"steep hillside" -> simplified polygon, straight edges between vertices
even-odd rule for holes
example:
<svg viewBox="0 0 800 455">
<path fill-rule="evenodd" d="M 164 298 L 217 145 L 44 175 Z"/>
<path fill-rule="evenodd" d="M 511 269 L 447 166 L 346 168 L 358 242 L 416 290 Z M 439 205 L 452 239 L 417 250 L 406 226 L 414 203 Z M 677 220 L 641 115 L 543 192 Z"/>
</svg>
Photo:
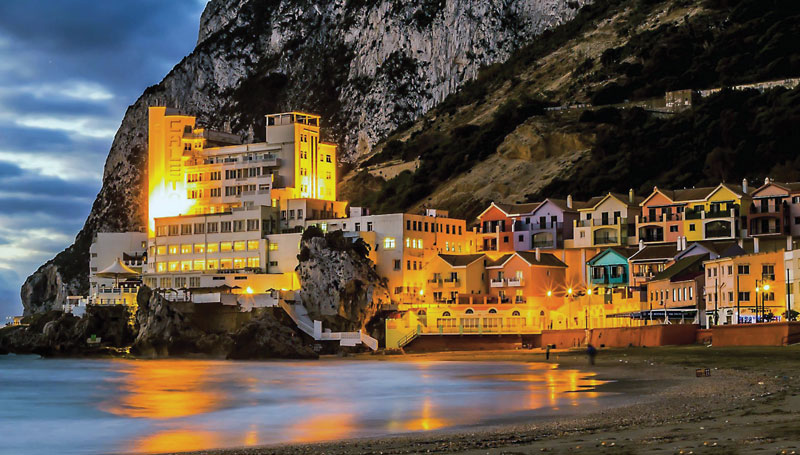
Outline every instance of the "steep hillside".
<svg viewBox="0 0 800 455">
<path fill-rule="evenodd" d="M 344 162 L 369 152 L 373 144 L 401 124 L 413 121 L 477 74 L 479 67 L 505 60 L 514 51 L 550 27 L 569 21 L 586 0 L 554 0 L 486 1 L 464 0 L 383 1 L 341 0 L 319 4 L 300 0 L 211 0 L 202 16 L 197 45 L 159 84 L 151 87 L 129 108 L 116 135 L 105 166 L 103 186 L 89 216 L 74 245 L 43 266 L 26 281 L 21 292 L 26 314 L 42 311 L 63 300 L 67 293 L 87 292 L 88 247 L 96 231 L 132 230 L 144 224 L 145 204 L 146 114 L 148 105 L 168 105 L 197 116 L 200 123 L 219 130 L 226 124 L 250 141 L 263 137 L 264 113 L 292 110 L 310 111 L 323 115 L 326 139 L 338 142 Z"/>
<path fill-rule="evenodd" d="M 679 187 L 722 180 L 737 181 L 744 177 L 762 179 L 766 174 L 798 177 L 793 152 L 800 143 L 795 134 L 800 121 L 792 104 L 797 94 L 723 93 L 702 101 L 694 110 L 667 118 L 638 109 L 584 114 L 584 109 L 542 112 L 541 105 L 609 104 L 627 100 L 663 99 L 665 90 L 710 88 L 800 75 L 800 44 L 797 40 L 800 4 L 791 1 L 719 0 L 613 0 L 585 6 L 574 20 L 544 34 L 541 39 L 515 53 L 507 62 L 483 68 L 478 77 L 416 122 L 395 131 L 376 147 L 376 153 L 362 163 L 362 168 L 396 158 L 410 160 L 420 156 L 421 164 L 415 173 L 406 172 L 387 182 L 362 170 L 349 174 L 342 192 L 355 202 L 383 211 L 412 209 L 426 205 L 450 209 L 453 214 L 470 218 L 491 200 L 510 202 L 539 199 L 549 195 L 587 197 L 611 189 L 649 191 L 654 184 Z"/>
</svg>

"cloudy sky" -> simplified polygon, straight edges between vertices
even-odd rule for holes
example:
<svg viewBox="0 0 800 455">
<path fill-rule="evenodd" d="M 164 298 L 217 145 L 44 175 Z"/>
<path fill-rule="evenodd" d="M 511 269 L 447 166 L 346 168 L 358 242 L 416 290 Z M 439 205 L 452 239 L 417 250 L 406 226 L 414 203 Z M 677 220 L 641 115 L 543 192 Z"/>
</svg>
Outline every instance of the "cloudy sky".
<svg viewBox="0 0 800 455">
<path fill-rule="evenodd" d="M 4 323 L 7 316 L 22 313 L 18 290 L 26 277 L 40 265 L 70 244 L 81 227 L 100 188 L 104 161 L 127 106 L 133 103 L 146 87 L 159 82 L 180 59 L 192 50 L 196 41 L 199 19 L 206 0 L 1 0 L 0 5 L 0 323 Z"/>
</svg>

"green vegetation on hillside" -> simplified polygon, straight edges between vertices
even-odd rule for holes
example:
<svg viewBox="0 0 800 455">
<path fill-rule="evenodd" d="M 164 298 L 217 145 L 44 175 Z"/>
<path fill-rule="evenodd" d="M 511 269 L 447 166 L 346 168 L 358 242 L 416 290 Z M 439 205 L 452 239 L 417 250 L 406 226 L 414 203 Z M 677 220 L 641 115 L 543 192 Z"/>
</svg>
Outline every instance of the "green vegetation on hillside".
<svg viewBox="0 0 800 455">
<path fill-rule="evenodd" d="M 714 87 L 800 75 L 800 2 L 789 0 L 609 0 L 584 6 L 574 20 L 545 33 L 515 53 L 508 61 L 482 69 L 478 77 L 447 98 L 416 126 L 405 125 L 389 136 L 381 151 L 366 163 L 375 164 L 398 158 L 408 161 L 419 156 L 422 164 L 416 172 L 405 172 L 386 182 L 362 172 L 353 179 L 363 189 L 351 202 L 372 207 L 377 212 L 405 210 L 424 200 L 448 180 L 469 171 L 479 162 L 494 154 L 505 137 L 532 115 L 540 115 L 547 104 L 579 102 L 589 98 L 596 104 L 609 104 L 623 100 L 662 97 L 667 90 Z M 646 192 L 655 184 L 670 187 L 691 186 L 765 176 L 796 180 L 800 162 L 795 162 L 800 111 L 795 108 L 798 94 L 783 90 L 770 93 L 722 93 L 704 101 L 697 109 L 671 118 L 655 117 L 637 108 L 629 111 L 604 110 L 584 115 L 582 127 L 595 129 L 598 141 L 588 158 L 578 164 L 575 177 L 557 179 L 531 198 L 569 194 L 586 197 L 609 190 L 626 191 L 630 186 Z M 607 49 L 598 59 L 586 58 L 563 75 L 569 79 L 560 93 L 552 96 L 525 76 L 556 50 L 571 46 L 572 40 L 585 35 L 613 17 L 616 35 L 625 38 L 625 44 Z M 495 102 L 497 97 L 508 98 L 490 122 L 474 126 L 473 117 L 462 114 L 472 107 Z M 657 14 L 669 14 L 681 8 L 694 12 L 667 26 L 639 27 Z M 406 141 L 399 141 L 411 127 L 415 129 Z"/>
<path fill-rule="evenodd" d="M 766 175 L 779 180 L 797 181 L 800 170 L 800 88 L 792 90 L 776 89 L 761 93 L 755 90 L 741 91 L 725 90 L 706 99 L 693 109 L 666 119 L 650 114 L 639 108 L 624 110 L 604 108 L 595 112 L 587 111 L 581 119 L 598 124 L 598 140 L 590 155 L 578 164 L 576 173 L 568 179 L 556 179 L 537 194 L 529 195 L 529 200 L 540 200 L 545 197 L 571 194 L 582 200 L 609 191 L 625 192 L 631 187 L 643 194 L 649 193 L 654 186 L 669 188 L 715 185 L 722 181 L 737 183 L 745 176 L 755 183 Z"/>
</svg>

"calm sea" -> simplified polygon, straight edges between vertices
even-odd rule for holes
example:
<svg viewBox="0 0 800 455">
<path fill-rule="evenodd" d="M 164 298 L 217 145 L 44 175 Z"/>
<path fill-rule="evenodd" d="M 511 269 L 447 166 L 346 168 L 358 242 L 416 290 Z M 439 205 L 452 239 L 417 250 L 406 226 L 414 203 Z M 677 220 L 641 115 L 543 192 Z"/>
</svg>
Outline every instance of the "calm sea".
<svg viewBox="0 0 800 455">
<path fill-rule="evenodd" d="M 580 407 L 600 407 L 614 398 L 593 390 L 600 382 L 590 373 L 573 370 L 552 369 L 552 365 L 493 362 L 402 361 L 317 361 L 239 362 L 204 360 L 100 360 L 42 359 L 32 356 L 0 356 L 0 454 L 49 454 L 151 453 L 287 443 L 299 443 L 423 431 L 511 421 L 573 411 Z"/>
</svg>

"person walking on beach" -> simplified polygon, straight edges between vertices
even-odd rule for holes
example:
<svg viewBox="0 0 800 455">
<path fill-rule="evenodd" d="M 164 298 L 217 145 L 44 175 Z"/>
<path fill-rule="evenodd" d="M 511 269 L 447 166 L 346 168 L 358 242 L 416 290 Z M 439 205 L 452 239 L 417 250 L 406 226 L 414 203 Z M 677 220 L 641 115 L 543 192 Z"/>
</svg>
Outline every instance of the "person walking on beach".
<svg viewBox="0 0 800 455">
<path fill-rule="evenodd" d="M 597 353 L 596 349 L 592 344 L 588 344 L 587 347 L 587 354 L 589 361 L 590 366 L 595 364 L 595 357 Z"/>
</svg>

